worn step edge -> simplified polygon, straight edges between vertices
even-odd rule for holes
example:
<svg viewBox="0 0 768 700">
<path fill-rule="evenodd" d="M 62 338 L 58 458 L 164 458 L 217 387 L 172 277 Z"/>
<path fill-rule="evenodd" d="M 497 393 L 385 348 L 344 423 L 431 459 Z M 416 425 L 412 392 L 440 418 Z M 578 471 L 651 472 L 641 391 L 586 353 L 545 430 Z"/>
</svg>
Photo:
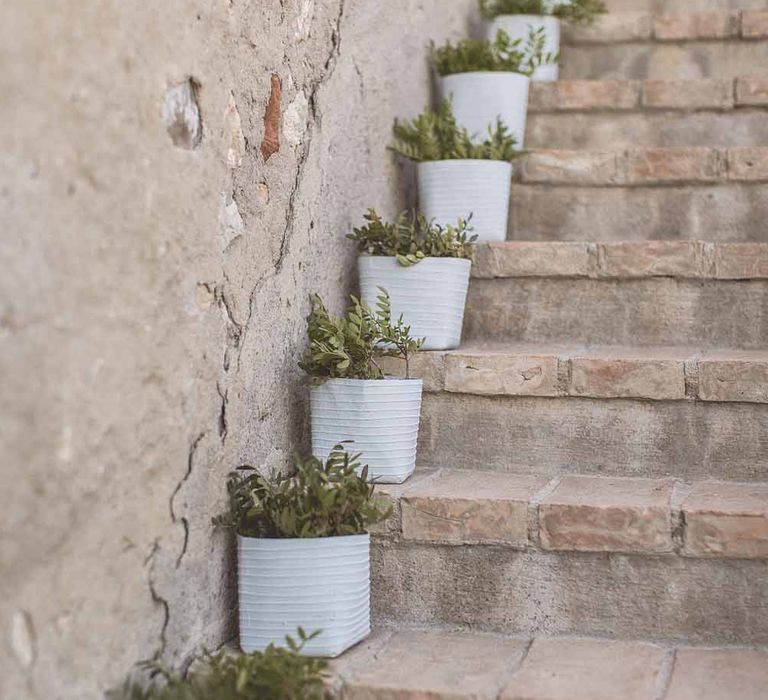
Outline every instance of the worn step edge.
<svg viewBox="0 0 768 700">
<path fill-rule="evenodd" d="M 725 148 L 699 147 L 655 147 L 588 150 L 548 149 L 531 149 L 516 163 L 514 181 L 524 185 L 549 185 L 615 187 L 649 186 L 691 184 L 698 185 L 712 185 L 730 183 L 756 183 L 768 181 L 768 147 L 745 146 Z"/>
<path fill-rule="evenodd" d="M 693 351 L 682 348 L 628 348 L 622 347 L 588 348 L 516 347 L 510 346 L 501 348 L 466 347 L 453 351 L 418 353 L 410 362 L 411 376 L 423 379 L 425 391 L 494 396 L 570 397 L 608 399 L 637 399 L 665 401 L 691 400 L 722 402 L 768 403 L 768 351 L 711 350 Z M 403 369 L 401 360 L 387 358 L 383 365 L 385 370 L 399 376 Z"/>
<path fill-rule="evenodd" d="M 701 110 L 729 111 L 737 108 L 768 107 L 768 78 L 745 76 L 732 79 L 649 80 L 569 80 L 554 82 L 532 82 L 528 108 L 531 114 L 541 114 L 578 111 L 613 112 L 672 110 L 696 111 Z"/>
<path fill-rule="evenodd" d="M 649 700 L 673 700 L 694 697 L 704 700 L 721 699 L 726 691 L 730 700 L 748 700 L 759 696 L 768 683 L 768 650 L 747 647 L 721 647 L 697 648 L 645 640 L 621 640 L 567 636 L 539 637 L 491 634 L 452 628 L 410 628 L 381 626 L 374 629 L 371 637 L 332 662 L 330 684 L 339 696 L 351 700 L 381 698 L 500 698 L 504 700 L 549 700 L 571 698 L 574 687 L 579 689 L 580 697 L 645 698 Z"/>
<path fill-rule="evenodd" d="M 726 41 L 739 40 L 758 40 L 768 38 L 768 11 L 752 10 L 730 10 L 722 11 L 658 15 L 645 12 L 618 12 L 599 17 L 593 25 L 585 27 L 563 23 L 563 45 L 606 44 L 648 42 Z"/>
<path fill-rule="evenodd" d="M 689 484 L 673 479 L 660 479 L 569 475 L 552 478 L 525 474 L 438 469 L 418 471 L 411 481 L 400 486 L 381 485 L 378 492 L 391 500 L 394 515 L 373 530 L 374 535 L 399 541 L 446 545 L 491 545 L 552 552 L 600 552 L 709 558 L 768 559 L 768 483 L 701 481 Z"/>
<path fill-rule="evenodd" d="M 479 279 L 526 277 L 577 277 L 599 279 L 670 277 L 723 280 L 768 279 L 768 243 L 719 243 L 691 240 L 653 240 L 599 243 L 574 241 L 511 241 L 476 244 L 471 277 Z"/>
</svg>

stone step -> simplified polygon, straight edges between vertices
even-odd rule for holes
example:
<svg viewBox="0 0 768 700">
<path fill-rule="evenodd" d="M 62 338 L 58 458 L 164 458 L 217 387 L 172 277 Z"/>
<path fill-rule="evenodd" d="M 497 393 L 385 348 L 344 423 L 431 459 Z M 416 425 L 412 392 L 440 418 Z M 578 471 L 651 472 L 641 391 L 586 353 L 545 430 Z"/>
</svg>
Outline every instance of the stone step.
<svg viewBox="0 0 768 700">
<path fill-rule="evenodd" d="M 497 342 L 648 346 L 684 345 L 705 348 L 761 349 L 768 347 L 768 244 L 714 243 L 695 241 L 643 241 L 610 243 L 513 241 L 478 245 L 465 315 L 464 339 L 468 342 L 492 341 Z"/>
<path fill-rule="evenodd" d="M 658 15 L 669 14 L 683 14 L 689 12 L 714 12 L 734 10 L 768 10 L 768 0 L 604 0 L 609 13 L 634 12 L 646 12 Z"/>
<path fill-rule="evenodd" d="M 599 150 L 532 150 L 516 164 L 510 208 L 510 240 L 603 240 L 704 238 L 714 240 L 768 241 L 768 147 L 709 148 L 705 147 L 652 147 Z"/>
<path fill-rule="evenodd" d="M 697 644 L 768 645 L 768 484 L 703 481 L 686 484 L 669 479 L 616 478 L 569 475 L 552 479 L 522 474 L 442 469 L 417 473 L 411 482 L 397 487 L 380 487 L 395 503 L 394 517 L 376 533 L 372 567 L 374 614 L 377 620 L 397 623 L 463 625 L 488 631 L 538 635 L 569 634 L 632 638 L 636 636 Z"/>
<path fill-rule="evenodd" d="M 564 26 L 561 77 L 565 79 L 659 79 L 726 78 L 757 74 L 768 58 L 768 10 L 732 10 L 708 12 L 687 12 L 683 14 L 658 14 L 643 12 L 619 12 L 602 16 L 592 27 Z"/>
<path fill-rule="evenodd" d="M 563 637 L 545 638 L 516 637 L 454 629 L 381 627 L 367 640 L 333 663 L 334 684 L 346 700 L 396 699 L 401 700 L 455 700 L 461 698 L 480 700 L 696 700 L 764 700 L 768 677 L 768 651 L 751 648 L 714 648 L 676 647 L 641 640 L 621 641 L 605 639 Z"/>
<path fill-rule="evenodd" d="M 736 79 L 706 79 L 675 81 L 659 80 L 575 80 L 550 83 L 534 82 L 531 87 L 526 145 L 530 148 L 577 149 L 598 149 L 641 146 L 749 146 L 768 142 L 768 80 L 763 78 L 741 77 Z"/>
</svg>

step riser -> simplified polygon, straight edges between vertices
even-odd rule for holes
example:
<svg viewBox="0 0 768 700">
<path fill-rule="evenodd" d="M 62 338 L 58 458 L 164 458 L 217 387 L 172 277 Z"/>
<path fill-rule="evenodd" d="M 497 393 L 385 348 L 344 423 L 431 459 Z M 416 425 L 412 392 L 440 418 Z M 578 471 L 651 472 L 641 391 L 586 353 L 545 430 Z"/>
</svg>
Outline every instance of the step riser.
<svg viewBox="0 0 768 700">
<path fill-rule="evenodd" d="M 717 241 L 743 241 L 768 242 L 768 187 L 763 184 L 740 184 L 701 186 L 621 187 L 592 187 L 512 184 L 509 240 L 592 240 L 615 241 L 619 240 L 698 239 Z"/>
<path fill-rule="evenodd" d="M 691 113 L 678 111 L 639 112 L 563 113 L 530 114 L 525 145 L 530 148 L 592 149 L 638 146 L 747 146 L 759 143 L 768 143 L 768 111 L 758 109 L 720 112 L 711 111 Z"/>
<path fill-rule="evenodd" d="M 665 80 L 711 78 L 734 78 L 738 76 L 754 74 L 757 66 L 765 66 L 768 62 L 768 42 L 763 40 L 713 40 L 686 42 L 682 44 L 653 42 L 582 45 L 565 45 L 562 50 L 561 80 L 576 79 L 656 79 Z"/>
<path fill-rule="evenodd" d="M 520 278 L 471 281 L 465 318 L 464 342 L 485 340 L 542 343 L 570 343 L 597 345 L 687 345 L 755 349 L 768 347 L 768 280 L 733 281 L 660 278 L 603 280 L 558 278 Z"/>
<path fill-rule="evenodd" d="M 455 547 L 383 542 L 377 541 L 372 552 L 374 618 L 379 621 L 421 624 L 465 625 L 489 631 L 545 635 L 556 634 L 591 635 L 632 639 L 640 637 L 697 644 L 768 644 L 768 565 L 760 561 L 728 561 L 618 555 L 525 552 L 499 547 Z"/>
<path fill-rule="evenodd" d="M 649 401 L 622 399 L 549 398 L 527 397 L 489 397 L 441 392 L 424 394 L 417 460 L 420 467 L 451 467 L 460 469 L 495 470 L 550 476 L 566 473 L 639 477 L 749 481 L 768 480 L 768 404 L 714 403 L 691 401 Z"/>
<path fill-rule="evenodd" d="M 684 14 L 692 12 L 715 12 L 733 10 L 763 10 L 768 9 L 768 3 L 764 0 L 604 0 L 609 13 L 622 12 L 649 12 L 657 14 Z"/>
</svg>

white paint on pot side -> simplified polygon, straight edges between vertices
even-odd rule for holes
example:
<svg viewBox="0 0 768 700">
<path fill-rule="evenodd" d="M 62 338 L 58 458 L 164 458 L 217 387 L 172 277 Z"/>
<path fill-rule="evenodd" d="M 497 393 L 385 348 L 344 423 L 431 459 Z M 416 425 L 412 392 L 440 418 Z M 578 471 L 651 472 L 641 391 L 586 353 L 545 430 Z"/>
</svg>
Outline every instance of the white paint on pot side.
<svg viewBox="0 0 768 700">
<path fill-rule="evenodd" d="M 480 71 L 455 74 L 442 77 L 440 83 L 441 96 L 452 99 L 453 108 L 458 124 L 468 130 L 476 142 L 481 142 L 488 137 L 490 127 L 495 126 L 498 117 L 515 137 L 520 147 L 524 145 L 530 80 L 527 76 L 512 72 Z"/>
<path fill-rule="evenodd" d="M 521 40 L 522 44 L 526 43 L 531 28 L 537 30 L 543 26 L 545 34 L 544 53 L 560 53 L 560 21 L 554 16 L 520 15 L 500 15 L 486 24 L 486 35 L 489 40 L 494 39 L 499 29 L 503 29 L 513 40 Z M 548 82 L 557 81 L 559 77 L 559 66 L 556 62 L 539 66 L 530 78 L 535 81 Z"/>
<path fill-rule="evenodd" d="M 380 286 L 389 292 L 393 318 L 398 318 L 402 314 L 405 324 L 410 325 L 412 337 L 425 338 L 423 350 L 442 350 L 456 348 L 460 344 L 464 312 L 472 261 L 465 259 L 429 257 L 410 267 L 401 266 L 395 257 L 373 256 L 361 256 L 358 261 L 361 298 L 374 309 Z"/>
<path fill-rule="evenodd" d="M 402 483 L 414 472 L 422 395 L 422 380 L 386 378 L 375 380 L 345 379 L 332 379 L 310 389 L 312 447 L 313 455 L 325 459 L 336 444 L 346 440 L 353 442 L 346 447 L 350 452 L 361 453 L 361 463 L 369 465 L 369 478 L 382 483 Z"/>
<path fill-rule="evenodd" d="M 317 630 L 322 632 L 304 647 L 303 653 L 310 656 L 335 657 L 370 634 L 370 535 L 361 535 L 305 539 L 267 539 L 238 537 L 238 577 L 240 644 L 244 652 L 263 650 L 271 643 L 284 647 L 286 634 L 296 638 L 299 625 L 308 633 Z"/>
<path fill-rule="evenodd" d="M 502 241 L 506 239 L 512 171 L 512 166 L 509 162 L 484 160 L 445 160 L 418 163 L 418 187 L 420 208 L 426 217 L 441 225 L 456 225 L 458 218 L 466 218 L 472 213 L 471 225 L 479 241 Z"/>
</svg>

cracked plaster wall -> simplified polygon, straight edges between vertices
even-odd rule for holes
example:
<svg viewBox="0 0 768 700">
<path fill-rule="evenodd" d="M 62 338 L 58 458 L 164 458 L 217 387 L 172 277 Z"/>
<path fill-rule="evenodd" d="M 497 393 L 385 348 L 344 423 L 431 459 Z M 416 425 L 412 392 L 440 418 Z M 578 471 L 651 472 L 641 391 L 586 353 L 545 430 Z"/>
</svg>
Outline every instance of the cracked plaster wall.
<svg viewBox="0 0 768 700">
<path fill-rule="evenodd" d="M 97 699 L 139 660 L 158 654 L 178 664 L 200 645 L 215 647 L 234 636 L 233 538 L 213 531 L 209 519 L 222 505 L 225 472 L 242 462 L 282 466 L 293 449 L 307 447 L 306 392 L 295 364 L 302 350 L 308 292 L 318 289 L 338 311 L 348 290 L 355 255 L 344 236 L 369 205 L 393 215 L 406 201 L 408 177 L 384 149 L 393 116 L 416 114 L 429 96 L 426 41 L 463 35 L 472 19 L 473 0 L 179 0 L 146 3 L 12 0 L 0 7 L 0 262 L 0 369 L 3 379 L 0 409 L 0 490 L 0 698 Z"/>
</svg>

